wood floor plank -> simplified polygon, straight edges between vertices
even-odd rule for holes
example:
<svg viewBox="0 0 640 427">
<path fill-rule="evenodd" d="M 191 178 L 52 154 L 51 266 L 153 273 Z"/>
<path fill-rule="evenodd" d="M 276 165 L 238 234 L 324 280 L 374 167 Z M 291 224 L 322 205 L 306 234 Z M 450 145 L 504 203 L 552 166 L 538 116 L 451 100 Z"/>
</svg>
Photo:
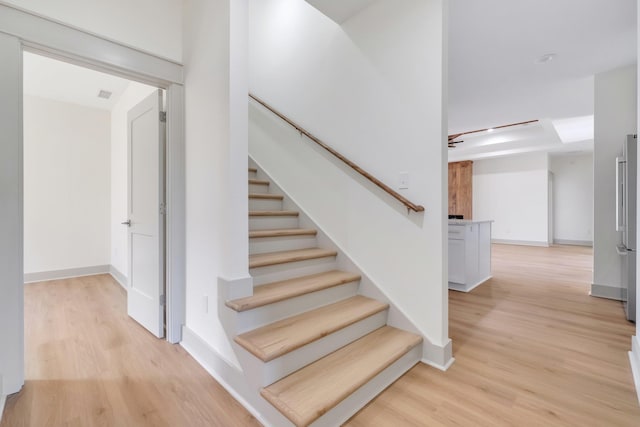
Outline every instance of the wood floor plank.
<svg viewBox="0 0 640 427">
<path fill-rule="evenodd" d="M 635 326 L 624 319 L 622 303 L 588 296 L 592 275 L 592 249 L 579 247 L 534 248 L 522 246 L 493 245 L 493 279 L 469 293 L 449 292 L 450 330 L 456 361 L 446 373 L 419 363 L 346 423 L 346 427 L 487 426 L 538 426 L 637 427 L 640 423 L 640 411 L 627 356 Z M 145 338 L 149 334 L 126 316 L 124 293 L 111 280 L 108 287 L 91 278 L 56 281 L 61 286 L 26 285 L 25 323 L 27 382 L 22 392 L 9 397 L 1 427 L 83 426 L 255 426 L 259 425 L 181 347 Z M 144 348 L 144 357 L 138 360 L 139 349 Z M 160 421 L 156 413 L 167 414 Z"/>
<path fill-rule="evenodd" d="M 258 422 L 234 399 L 181 347 L 156 338 L 126 315 L 126 293 L 110 276 L 100 275 L 25 285 L 26 382 L 22 391 L 8 398 L 0 427 L 114 426 L 118 427 L 195 426 L 261 426 Z"/>
<path fill-rule="evenodd" d="M 307 426 L 377 375 L 422 341 L 420 336 L 390 327 L 385 326 L 271 385 L 262 390 L 261 394 L 297 426 Z"/>
<path fill-rule="evenodd" d="M 366 318 L 387 309 L 389 304 L 358 295 L 335 303 L 302 313 L 245 333 L 234 338 L 236 342 L 261 360 L 267 362 Z"/>
<path fill-rule="evenodd" d="M 346 423 L 346 427 L 360 427 L 376 425 L 405 426 L 597 426 L 629 427 L 640 425 L 640 409 L 634 387 L 627 354 L 635 326 L 625 320 L 621 302 L 588 296 L 592 275 L 592 248 L 557 246 L 548 248 L 502 245 L 492 245 L 493 278 L 469 293 L 449 291 L 449 325 L 455 362 L 446 373 L 421 364 L 417 365 Z"/>
<path fill-rule="evenodd" d="M 288 299 L 340 285 L 360 280 L 361 276 L 353 273 L 337 270 L 275 282 L 259 286 L 254 288 L 254 295 L 226 302 L 226 305 L 236 311 L 241 312 Z"/>
</svg>

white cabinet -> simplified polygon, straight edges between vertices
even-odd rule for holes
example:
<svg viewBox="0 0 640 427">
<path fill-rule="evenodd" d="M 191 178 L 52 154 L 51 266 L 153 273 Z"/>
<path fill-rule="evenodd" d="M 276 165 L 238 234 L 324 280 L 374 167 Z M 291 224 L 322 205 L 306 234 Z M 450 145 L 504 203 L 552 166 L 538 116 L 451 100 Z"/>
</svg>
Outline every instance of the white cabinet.
<svg viewBox="0 0 640 427">
<path fill-rule="evenodd" d="M 448 265 L 449 283 L 453 282 L 456 283 L 465 283 L 465 239 L 455 239 L 449 238 L 449 248 L 448 252 L 449 256 Z"/>
<path fill-rule="evenodd" d="M 453 221 L 449 222 L 448 257 L 449 289 L 467 292 L 491 278 L 491 221 Z"/>
</svg>

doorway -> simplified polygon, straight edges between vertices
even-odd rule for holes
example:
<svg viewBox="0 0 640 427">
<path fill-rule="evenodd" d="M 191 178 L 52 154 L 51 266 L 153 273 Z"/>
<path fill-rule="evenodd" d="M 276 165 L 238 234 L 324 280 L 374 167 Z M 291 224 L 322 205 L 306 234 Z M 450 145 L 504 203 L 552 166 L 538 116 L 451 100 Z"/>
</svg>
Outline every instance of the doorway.
<svg viewBox="0 0 640 427">
<path fill-rule="evenodd" d="M 3 130 L 3 142 L 0 146 L 0 191 L 3 203 L 0 212 L 0 258 L 4 262 L 0 271 L 0 287 L 3 297 L 0 301 L 0 322 L 11 327 L 0 328 L 0 339 L 4 344 L 0 349 L 0 366 L 3 383 L 2 391 L 5 395 L 20 391 L 24 381 L 23 211 L 22 52 L 26 50 L 96 69 L 167 90 L 167 267 L 167 338 L 172 343 L 179 343 L 184 322 L 185 266 L 185 227 L 184 112 L 183 74 L 181 65 L 100 37 L 38 16 L 0 5 L 4 12 L 11 13 L 14 18 L 3 20 L 0 26 L 0 72 L 3 76 L 0 86 L 0 124 Z"/>
<path fill-rule="evenodd" d="M 24 211 L 25 283 L 104 273 L 111 274 L 128 293 L 128 313 L 157 337 L 164 337 L 164 229 L 164 213 L 157 208 L 165 203 L 164 188 L 164 127 L 159 112 L 163 105 L 163 91 L 150 86 L 42 56 L 25 52 L 23 57 L 24 89 Z"/>
</svg>

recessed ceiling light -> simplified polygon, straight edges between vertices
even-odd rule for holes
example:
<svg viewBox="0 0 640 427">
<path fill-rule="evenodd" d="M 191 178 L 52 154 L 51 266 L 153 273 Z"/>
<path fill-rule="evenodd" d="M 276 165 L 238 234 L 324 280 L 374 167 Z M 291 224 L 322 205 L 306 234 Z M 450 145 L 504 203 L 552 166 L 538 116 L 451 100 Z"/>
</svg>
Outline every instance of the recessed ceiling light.
<svg viewBox="0 0 640 427">
<path fill-rule="evenodd" d="M 104 90 L 100 90 L 99 94 L 98 95 L 99 98 L 108 99 L 111 97 L 112 93 L 112 92 Z"/>
<path fill-rule="evenodd" d="M 557 56 L 558 55 L 554 53 L 551 53 L 543 55 L 534 61 L 537 64 L 542 64 L 550 62 L 554 60 Z"/>
</svg>

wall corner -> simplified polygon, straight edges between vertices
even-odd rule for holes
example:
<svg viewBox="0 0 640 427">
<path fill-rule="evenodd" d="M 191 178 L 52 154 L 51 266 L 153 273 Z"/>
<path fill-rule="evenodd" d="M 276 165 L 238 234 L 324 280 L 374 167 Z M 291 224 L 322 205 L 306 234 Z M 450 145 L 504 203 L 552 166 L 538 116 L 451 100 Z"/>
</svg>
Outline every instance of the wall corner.
<svg viewBox="0 0 640 427">
<path fill-rule="evenodd" d="M 426 364 L 442 371 L 447 371 L 455 361 L 455 359 L 452 354 L 452 340 L 448 339 L 446 343 L 442 346 L 436 345 L 424 340 L 423 347 L 423 357 L 421 361 Z"/>
</svg>

